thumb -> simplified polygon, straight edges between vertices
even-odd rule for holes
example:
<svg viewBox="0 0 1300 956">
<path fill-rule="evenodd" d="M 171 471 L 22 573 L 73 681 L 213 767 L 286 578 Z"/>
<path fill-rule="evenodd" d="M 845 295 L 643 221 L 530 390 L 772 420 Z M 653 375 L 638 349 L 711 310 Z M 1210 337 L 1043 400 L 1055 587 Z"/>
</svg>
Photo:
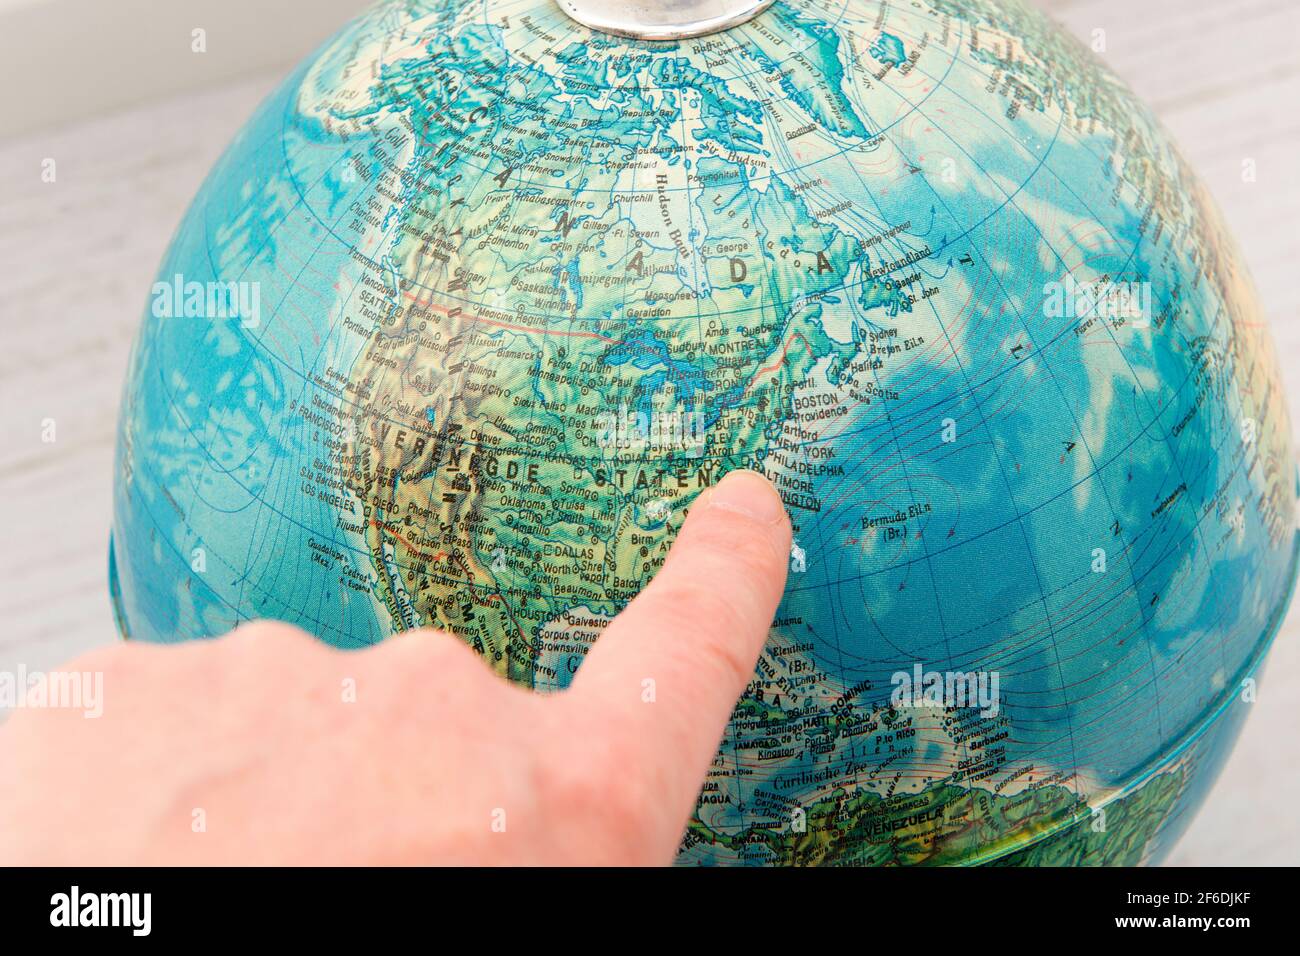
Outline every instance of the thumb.
<svg viewBox="0 0 1300 956">
<path fill-rule="evenodd" d="M 731 472 L 693 504 L 661 571 L 608 627 L 584 660 L 567 696 L 590 732 L 617 734 L 607 752 L 617 755 L 621 766 L 608 768 L 611 774 L 638 776 L 676 823 L 671 839 L 679 839 L 738 698 L 750 680 L 784 588 L 791 544 L 791 526 L 778 493 L 766 478 L 753 471 Z"/>
</svg>

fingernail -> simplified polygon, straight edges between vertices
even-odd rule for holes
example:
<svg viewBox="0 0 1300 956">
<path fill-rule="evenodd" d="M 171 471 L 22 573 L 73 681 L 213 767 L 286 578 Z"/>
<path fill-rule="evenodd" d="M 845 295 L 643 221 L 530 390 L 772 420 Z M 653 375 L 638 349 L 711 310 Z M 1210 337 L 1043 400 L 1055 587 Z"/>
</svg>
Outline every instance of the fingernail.
<svg viewBox="0 0 1300 956">
<path fill-rule="evenodd" d="M 763 475 L 751 470 L 743 469 L 730 472 L 714 487 L 705 504 L 708 509 L 719 508 L 744 514 L 765 524 L 771 524 L 786 519 L 784 506 L 775 488 Z"/>
</svg>

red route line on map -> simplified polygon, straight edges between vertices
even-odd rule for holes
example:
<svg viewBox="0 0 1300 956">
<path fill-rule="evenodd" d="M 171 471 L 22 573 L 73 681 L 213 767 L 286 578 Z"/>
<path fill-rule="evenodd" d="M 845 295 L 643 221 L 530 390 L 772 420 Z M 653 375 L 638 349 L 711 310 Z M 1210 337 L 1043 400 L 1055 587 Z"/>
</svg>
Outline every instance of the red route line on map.
<svg viewBox="0 0 1300 956">
<path fill-rule="evenodd" d="M 624 343 L 619 340 L 601 333 L 586 331 L 565 331 L 552 329 L 548 327 L 539 328 L 494 320 L 461 311 L 457 315 L 462 316 L 468 320 L 506 329 L 528 333 L 566 337 L 593 338 L 619 345 Z M 450 316 L 454 310 L 443 306 L 438 306 L 429 301 L 421 301 L 421 297 L 409 292 L 402 292 L 403 296 L 420 306 Z"/>
</svg>

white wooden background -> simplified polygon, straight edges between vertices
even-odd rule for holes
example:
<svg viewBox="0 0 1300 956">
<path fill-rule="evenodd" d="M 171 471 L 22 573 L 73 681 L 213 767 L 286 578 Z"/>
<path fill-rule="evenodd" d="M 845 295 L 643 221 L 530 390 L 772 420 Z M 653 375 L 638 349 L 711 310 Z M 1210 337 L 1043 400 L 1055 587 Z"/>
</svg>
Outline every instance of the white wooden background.
<svg viewBox="0 0 1300 956">
<path fill-rule="evenodd" d="M 115 637 L 104 580 L 115 416 L 128 347 L 165 244 L 207 169 L 276 78 L 267 76 L 125 113 L 0 143 L 0 534 L 0 669 L 45 669 Z M 1300 423 L 1300 117 L 1300 4 L 1288 0 L 1042 0 L 1052 14 L 1089 43 L 1098 29 L 1105 31 L 1105 59 L 1150 102 L 1217 196 L 1250 264 L 1282 354 L 1295 426 Z M 1178 864 L 1300 864 L 1300 607 L 1298 600 L 1275 646 L 1252 714 L 1230 764 L 1170 862 Z M 41 182 L 42 160 L 56 160 L 56 183 Z M 1242 182 L 1242 160 L 1255 160 L 1257 181 Z M 56 422 L 56 442 L 41 443 L 45 419 Z"/>
</svg>

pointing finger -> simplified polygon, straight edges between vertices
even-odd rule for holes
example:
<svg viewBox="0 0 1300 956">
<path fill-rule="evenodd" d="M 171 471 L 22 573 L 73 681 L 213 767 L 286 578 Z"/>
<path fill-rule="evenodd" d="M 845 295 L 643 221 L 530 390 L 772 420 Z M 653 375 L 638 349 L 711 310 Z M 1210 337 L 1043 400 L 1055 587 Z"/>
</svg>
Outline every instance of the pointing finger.
<svg viewBox="0 0 1300 956">
<path fill-rule="evenodd" d="M 751 678 L 785 585 L 791 542 L 791 526 L 777 491 L 764 477 L 750 470 L 731 473 L 694 503 L 662 569 L 653 580 L 606 629 L 580 668 L 568 695 L 588 728 L 609 728 L 620 737 L 611 747 L 625 765 L 611 770 L 618 773 L 643 773 L 674 828 L 670 839 L 678 839 L 738 698 Z"/>
</svg>

